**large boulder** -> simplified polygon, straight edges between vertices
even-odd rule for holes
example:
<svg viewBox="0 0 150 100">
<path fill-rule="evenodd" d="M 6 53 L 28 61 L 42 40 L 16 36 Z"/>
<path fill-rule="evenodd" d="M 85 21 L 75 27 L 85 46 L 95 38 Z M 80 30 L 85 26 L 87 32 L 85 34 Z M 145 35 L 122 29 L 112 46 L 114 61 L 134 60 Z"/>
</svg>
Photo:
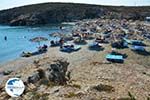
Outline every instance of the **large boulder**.
<svg viewBox="0 0 150 100">
<path fill-rule="evenodd" d="M 49 68 L 47 68 L 46 72 L 46 76 L 48 80 L 57 84 L 62 85 L 66 83 L 67 79 L 66 80 L 66 75 L 69 63 L 65 60 L 63 59 L 59 59 L 61 60 L 57 60 L 52 63 Z"/>
<path fill-rule="evenodd" d="M 38 73 L 37 72 L 32 75 L 28 77 L 28 83 L 35 83 L 40 80 L 40 77 Z"/>
<path fill-rule="evenodd" d="M 32 84 L 36 83 L 41 79 L 45 77 L 45 74 L 43 70 L 42 69 L 38 69 L 38 70 L 34 72 L 31 76 L 29 76 L 27 80 L 29 84 L 30 83 L 34 83 Z"/>
<path fill-rule="evenodd" d="M 39 69 L 33 72 L 33 74 L 32 74 L 27 78 L 27 82 L 30 83 L 34 84 L 39 82 L 43 79 L 47 81 L 48 82 L 50 82 L 60 85 L 66 84 L 66 81 L 70 79 L 70 72 L 66 70 L 68 70 L 68 67 L 69 63 L 64 59 L 59 59 L 55 61 L 54 61 L 46 68 Z"/>
</svg>

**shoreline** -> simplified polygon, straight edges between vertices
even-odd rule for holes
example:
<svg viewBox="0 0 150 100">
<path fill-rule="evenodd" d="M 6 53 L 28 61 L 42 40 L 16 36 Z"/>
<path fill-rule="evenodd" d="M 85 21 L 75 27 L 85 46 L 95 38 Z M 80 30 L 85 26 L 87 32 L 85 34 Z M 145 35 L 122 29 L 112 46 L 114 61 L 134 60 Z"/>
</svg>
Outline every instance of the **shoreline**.
<svg viewBox="0 0 150 100">
<path fill-rule="evenodd" d="M 21 30 L 25 30 L 26 31 L 22 33 L 28 32 L 27 33 L 27 37 L 25 33 L 25 37 L 25 39 L 23 34 L 18 35 L 20 34 L 19 33 L 15 33 L 17 34 L 16 37 L 17 38 L 13 37 L 12 39 L 11 35 L 8 34 L 11 34 L 6 31 L 8 39 L 7 41 L 2 41 L 2 43 L 8 46 L 5 46 L 4 47 L 5 48 L 9 48 L 10 45 L 8 44 L 11 44 L 10 40 L 11 41 L 19 41 L 14 39 L 17 39 L 18 37 L 20 42 L 22 38 L 23 42 L 24 43 L 28 44 L 24 46 L 26 47 L 21 47 L 21 44 L 19 44 L 19 47 L 16 47 L 20 49 L 16 49 L 10 50 L 10 53 L 6 54 L 6 57 L 5 55 L 5 51 L 4 54 L 2 52 L 2 56 L 3 55 L 5 56 L 1 59 L 0 60 L 0 65 L 3 65 L 7 63 L 8 62 L 10 62 L 17 59 L 20 59 L 20 53 L 23 51 L 27 52 L 25 51 L 28 50 L 29 52 L 33 52 L 36 51 L 37 48 L 35 47 L 36 45 L 35 43 L 35 46 L 33 42 L 34 49 L 33 47 L 29 47 L 31 44 L 29 42 L 25 42 L 34 37 L 42 35 L 42 32 L 39 33 L 37 32 L 36 31 L 35 29 L 31 27 L 27 27 L 26 29 L 26 26 L 17 26 L 19 27 L 15 27 L 16 28 L 20 30 L 21 28 Z M 56 39 L 52 37 L 47 36 L 51 33 L 56 30 L 56 33 L 58 30 L 58 32 L 60 31 L 59 26 L 61 25 L 56 24 L 56 25 L 51 27 L 51 26 L 46 27 L 45 26 L 39 27 L 35 27 L 39 29 L 41 29 L 39 30 L 36 30 L 38 31 L 42 31 L 41 30 L 42 28 L 45 28 L 42 30 L 43 31 L 43 37 L 45 37 L 49 39 L 50 40 L 45 42 L 40 43 L 43 44 L 49 45 L 49 42 L 51 40 L 53 39 L 54 40 Z M 62 25 L 65 29 L 63 29 L 63 33 L 64 32 L 68 33 L 69 31 L 67 30 L 72 29 L 73 25 L 67 24 L 67 23 L 64 25 Z M 12 29 L 14 28 L 10 26 L 6 26 L 9 28 L 10 28 L 10 29 L 15 31 L 15 29 Z M 5 33 L 5 31 L 3 32 L 3 30 L 5 30 L 8 28 L 4 29 L 6 28 L 3 29 L 2 27 L 2 34 L 3 33 Z M 50 32 L 48 34 L 47 30 Z M 34 35 L 29 35 L 31 33 Z M 14 43 L 15 43 L 16 42 L 11 42 Z M 3 46 L 2 44 L 2 49 L 3 47 Z M 48 28 L 48 27 L 49 27 L 49 31 Z M 14 32 L 13 34 L 15 34 Z M 12 44 L 14 45 L 16 44 Z M 7 52 L 9 52 L 8 50 Z M 8 54 L 8 58 L 7 56 Z M 56 28 L 53 28 L 54 27 Z M 38 34 L 35 34 L 36 33 Z M 3 43 L 4 42 L 6 43 Z M 16 55 L 13 55 L 14 54 Z"/>
<path fill-rule="evenodd" d="M 25 58 L 17 59 L 4 65 L 0 68 L 2 70 L 12 69 L 14 70 L 10 75 L 2 77 L 1 79 L 5 84 L 5 81 L 11 77 L 21 76 L 20 77 L 25 83 L 28 77 L 28 76 L 33 75 L 38 68 L 45 69 L 51 65 L 55 59 L 63 58 L 67 60 L 69 63 L 68 69 L 71 73 L 71 80 L 69 84 L 69 81 L 66 85 L 54 86 L 49 86 L 33 84 L 29 84 L 32 88 L 36 88 L 37 89 L 36 94 L 37 92 L 42 93 L 48 93 L 48 96 L 50 100 L 57 100 L 61 98 L 63 99 L 61 100 L 89 100 L 84 98 L 89 98 L 89 96 L 93 98 L 105 98 L 109 100 L 120 100 L 117 98 L 130 98 L 128 93 L 130 92 L 133 95 L 138 99 L 141 100 L 146 100 L 149 95 L 149 88 L 150 90 L 149 84 L 150 78 L 149 80 L 150 71 L 149 66 L 150 64 L 149 59 L 150 61 L 150 56 L 148 55 L 146 56 L 137 54 L 128 48 L 122 49 L 117 49 L 117 51 L 122 53 L 123 54 L 127 54 L 128 56 L 124 63 L 123 64 L 117 63 L 111 63 L 107 61 L 105 57 L 108 53 L 112 51 L 112 48 L 110 44 L 103 44 L 104 50 L 100 51 L 93 51 L 88 49 L 90 43 L 91 43 L 95 40 L 85 40 L 87 41 L 87 45 L 81 45 L 81 49 L 79 51 L 71 53 L 65 53 L 60 51 L 58 47 L 50 47 L 46 53 L 40 55 L 27 58 Z M 103 86 L 107 86 L 106 90 L 101 89 L 101 87 L 96 90 L 93 90 L 93 87 L 99 86 L 99 85 L 103 87 Z M 35 66 L 34 62 L 35 60 L 39 61 L 39 66 Z M 28 96 L 28 92 L 22 95 L 22 97 Z M 73 96 L 69 98 L 70 94 L 68 93 L 73 94 Z M 150 51 L 150 47 L 147 47 L 149 51 Z M 70 44 L 74 41 L 69 41 Z M 84 26 L 83 22 L 80 23 Z M 113 87 L 113 90 L 109 89 Z M 69 95 L 67 99 L 66 95 Z M 73 87 L 72 84 L 75 86 L 77 87 Z M 77 95 L 75 94 L 79 94 L 79 96 Z M 148 41 L 147 44 L 149 43 Z M 108 92 L 107 90 L 108 87 Z"/>
</svg>

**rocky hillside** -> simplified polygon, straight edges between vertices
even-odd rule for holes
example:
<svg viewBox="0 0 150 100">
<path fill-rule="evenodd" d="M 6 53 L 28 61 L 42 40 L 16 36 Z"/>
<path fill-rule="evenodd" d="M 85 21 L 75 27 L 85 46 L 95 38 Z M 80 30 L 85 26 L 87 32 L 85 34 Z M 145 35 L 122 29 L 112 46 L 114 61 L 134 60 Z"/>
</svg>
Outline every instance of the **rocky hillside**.
<svg viewBox="0 0 150 100">
<path fill-rule="evenodd" d="M 123 17 L 130 19 L 138 19 L 142 20 L 146 17 L 144 16 L 150 16 L 150 7 L 128 7 L 120 6 L 122 7 L 109 6 L 91 5 L 85 4 L 81 4 L 63 3 L 42 3 L 44 4 L 39 4 L 24 6 L 6 10 L 0 11 L 0 24 L 6 24 L 14 26 L 22 26 L 29 25 L 27 26 L 34 25 L 40 25 L 53 23 L 57 23 L 71 21 L 86 19 L 93 18 L 98 18 L 104 16 L 102 17 L 111 18 L 125 18 Z"/>
</svg>

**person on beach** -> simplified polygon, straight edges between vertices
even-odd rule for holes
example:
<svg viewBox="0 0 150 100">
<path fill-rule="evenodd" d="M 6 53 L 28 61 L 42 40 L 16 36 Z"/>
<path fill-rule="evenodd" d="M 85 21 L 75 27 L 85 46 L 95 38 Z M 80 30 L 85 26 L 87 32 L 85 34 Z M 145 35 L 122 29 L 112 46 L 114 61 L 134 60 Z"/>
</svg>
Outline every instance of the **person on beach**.
<svg viewBox="0 0 150 100">
<path fill-rule="evenodd" d="M 48 47 L 45 43 L 43 46 L 44 49 L 47 49 Z"/>
<path fill-rule="evenodd" d="M 5 35 L 4 40 L 7 41 L 7 36 L 6 37 Z"/>
<path fill-rule="evenodd" d="M 54 45 L 55 43 L 52 39 L 50 42 L 50 45 Z"/>
<path fill-rule="evenodd" d="M 60 27 L 59 27 L 61 31 L 63 28 L 61 25 Z"/>
<path fill-rule="evenodd" d="M 64 43 L 64 39 L 62 37 L 59 41 L 60 45 L 63 45 Z"/>
</svg>

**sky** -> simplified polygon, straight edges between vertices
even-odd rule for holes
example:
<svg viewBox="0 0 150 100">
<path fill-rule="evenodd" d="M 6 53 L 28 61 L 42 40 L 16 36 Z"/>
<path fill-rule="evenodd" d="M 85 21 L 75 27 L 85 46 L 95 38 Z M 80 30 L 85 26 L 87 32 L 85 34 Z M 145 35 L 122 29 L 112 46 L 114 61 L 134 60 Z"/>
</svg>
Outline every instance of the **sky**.
<svg viewBox="0 0 150 100">
<path fill-rule="evenodd" d="M 150 6 L 150 0 L 1 0 L 0 3 L 0 10 L 11 8 L 25 5 L 32 4 L 40 3 L 49 2 L 66 2 L 81 3 L 93 4 L 104 5 L 109 5 L 124 6 L 136 6 L 134 5 L 139 6 L 144 6 L 142 5 L 146 6 Z"/>
</svg>

